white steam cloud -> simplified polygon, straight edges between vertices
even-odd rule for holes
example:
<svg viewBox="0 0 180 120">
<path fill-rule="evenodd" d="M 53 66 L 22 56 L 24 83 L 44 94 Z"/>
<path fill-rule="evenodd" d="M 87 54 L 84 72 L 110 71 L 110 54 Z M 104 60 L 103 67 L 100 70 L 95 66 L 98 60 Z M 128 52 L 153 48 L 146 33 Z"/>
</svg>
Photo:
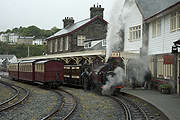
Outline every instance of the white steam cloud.
<svg viewBox="0 0 180 120">
<path fill-rule="evenodd" d="M 123 51 L 124 47 L 124 25 L 125 27 L 124 21 L 129 17 L 130 13 L 134 7 L 133 7 L 135 4 L 135 0 L 116 0 L 115 4 L 113 6 L 111 13 L 110 20 L 108 26 L 107 39 L 106 37 L 107 42 L 106 53 L 106 63 L 112 53 L 112 51 Z M 107 76 L 108 81 L 106 83 L 103 87 L 102 94 L 107 95 L 108 95 L 112 94 L 114 87 L 115 86 L 122 85 L 124 84 L 126 79 L 128 79 L 132 84 L 132 79 L 134 79 L 135 77 L 136 82 L 143 83 L 144 81 L 144 76 L 148 70 L 148 64 L 150 59 L 146 56 L 145 57 L 141 57 L 134 59 L 130 60 L 127 65 L 127 69 L 126 73 L 128 73 L 125 75 L 124 71 L 122 68 L 118 67 L 114 70 L 115 75 L 111 75 Z"/>
<path fill-rule="evenodd" d="M 134 0 L 117 0 L 114 4 L 112 8 L 111 13 L 110 20 L 108 26 L 108 30 L 106 40 L 107 40 L 106 55 L 106 63 L 112 52 L 113 51 L 118 50 L 122 51 L 124 48 L 124 20 L 128 17 L 129 13 L 130 12 L 133 5 L 135 5 L 135 4 Z"/>
<path fill-rule="evenodd" d="M 106 61 L 107 61 L 111 54 L 113 50 L 117 50 L 122 47 L 121 46 L 121 45 L 123 41 L 122 37 L 120 37 L 122 33 L 121 34 L 121 29 L 122 31 L 124 27 L 123 22 L 122 11 L 123 13 L 123 8 L 125 0 L 117 0 L 113 6 L 112 9 L 110 19 L 108 26 L 107 39 L 106 37 L 107 42 L 106 53 Z"/>
<path fill-rule="evenodd" d="M 116 86 L 123 85 L 124 84 L 125 76 L 124 69 L 120 68 L 122 67 L 117 67 L 114 71 L 115 75 L 108 75 L 107 77 L 108 81 L 106 83 L 103 87 L 102 94 L 105 95 L 111 95 L 113 93 L 114 89 L 112 89 Z"/>
<path fill-rule="evenodd" d="M 141 84 L 145 81 L 144 78 L 145 75 L 149 68 L 148 64 L 150 59 L 148 59 L 150 58 L 146 56 L 146 57 L 133 59 L 129 60 L 128 64 L 127 65 L 127 76 L 128 78 L 126 79 L 129 79 L 131 84 L 132 84 L 133 80 L 132 79 L 134 78 L 136 82 L 140 83 Z"/>
</svg>

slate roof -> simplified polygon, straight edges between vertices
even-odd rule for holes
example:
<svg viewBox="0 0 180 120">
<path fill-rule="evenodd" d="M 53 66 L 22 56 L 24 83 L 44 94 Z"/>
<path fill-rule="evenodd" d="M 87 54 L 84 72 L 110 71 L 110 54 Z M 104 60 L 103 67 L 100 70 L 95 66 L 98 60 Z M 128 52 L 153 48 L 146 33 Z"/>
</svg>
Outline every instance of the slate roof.
<svg viewBox="0 0 180 120">
<path fill-rule="evenodd" d="M 0 55 L 0 59 L 7 59 L 5 58 L 11 59 L 16 56 L 14 55 Z"/>
<path fill-rule="evenodd" d="M 180 0 L 136 0 L 136 4 L 137 4 L 140 10 L 142 15 L 143 15 L 144 19 L 145 20 L 161 12 L 174 5 L 180 3 Z"/>
<path fill-rule="evenodd" d="M 95 17 L 94 17 L 90 19 L 90 18 L 77 22 L 70 26 L 68 26 L 64 28 L 58 32 L 51 36 L 46 39 L 46 40 L 49 39 L 59 36 L 71 33 L 72 32 L 73 32 L 78 29 L 91 22 L 92 22 L 97 19 L 101 19 L 103 22 L 107 23 L 105 20 L 97 16 Z"/>
</svg>

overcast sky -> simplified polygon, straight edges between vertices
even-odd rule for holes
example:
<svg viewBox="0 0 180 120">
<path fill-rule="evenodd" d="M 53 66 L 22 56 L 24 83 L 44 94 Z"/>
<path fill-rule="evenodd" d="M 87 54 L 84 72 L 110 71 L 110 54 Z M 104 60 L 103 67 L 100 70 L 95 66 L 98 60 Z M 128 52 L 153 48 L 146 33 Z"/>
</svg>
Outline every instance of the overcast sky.
<svg viewBox="0 0 180 120">
<path fill-rule="evenodd" d="M 108 21 L 113 3 L 116 1 L 114 0 L 0 0 L 1 5 L 0 10 L 1 14 L 0 15 L 0 31 L 4 31 L 8 29 L 12 29 L 16 27 L 21 27 L 19 26 L 26 27 L 31 25 L 35 25 L 38 27 L 42 29 L 50 29 L 54 26 L 59 27 L 57 28 L 62 28 L 63 24 L 62 19 L 64 19 L 64 17 L 73 17 L 75 20 L 75 22 L 88 18 L 89 18 L 90 10 L 89 10 L 93 5 L 94 4 L 101 4 L 104 9 L 105 7 L 104 15 L 104 19 Z"/>
</svg>

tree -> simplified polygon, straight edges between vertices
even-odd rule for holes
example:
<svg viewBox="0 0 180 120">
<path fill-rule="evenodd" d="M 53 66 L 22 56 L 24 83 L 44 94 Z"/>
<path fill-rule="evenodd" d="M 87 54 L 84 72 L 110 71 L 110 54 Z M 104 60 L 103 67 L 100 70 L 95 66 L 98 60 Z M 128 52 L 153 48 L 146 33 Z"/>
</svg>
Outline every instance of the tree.
<svg viewBox="0 0 180 120">
<path fill-rule="evenodd" d="M 54 26 L 55 27 L 51 28 L 51 30 L 53 34 L 59 31 L 61 29 L 58 29 L 58 28 Z"/>
</svg>

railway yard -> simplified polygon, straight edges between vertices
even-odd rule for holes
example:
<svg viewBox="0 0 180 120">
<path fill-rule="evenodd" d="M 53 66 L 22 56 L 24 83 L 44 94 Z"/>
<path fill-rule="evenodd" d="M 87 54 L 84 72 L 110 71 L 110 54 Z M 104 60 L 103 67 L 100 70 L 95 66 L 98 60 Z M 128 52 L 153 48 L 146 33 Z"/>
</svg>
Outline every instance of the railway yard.
<svg viewBox="0 0 180 120">
<path fill-rule="evenodd" d="M 119 94 L 116 96 L 103 96 L 90 91 L 85 91 L 79 88 L 74 88 L 62 86 L 56 89 L 46 89 L 40 86 L 10 80 L 6 78 L 1 78 L 0 83 L 0 107 L 1 105 L 0 112 L 0 119 L 5 120 L 47 120 L 45 119 L 54 120 L 63 120 L 67 119 L 74 120 L 169 120 L 166 116 L 156 108 L 150 104 L 136 97 L 126 94 Z"/>
</svg>

